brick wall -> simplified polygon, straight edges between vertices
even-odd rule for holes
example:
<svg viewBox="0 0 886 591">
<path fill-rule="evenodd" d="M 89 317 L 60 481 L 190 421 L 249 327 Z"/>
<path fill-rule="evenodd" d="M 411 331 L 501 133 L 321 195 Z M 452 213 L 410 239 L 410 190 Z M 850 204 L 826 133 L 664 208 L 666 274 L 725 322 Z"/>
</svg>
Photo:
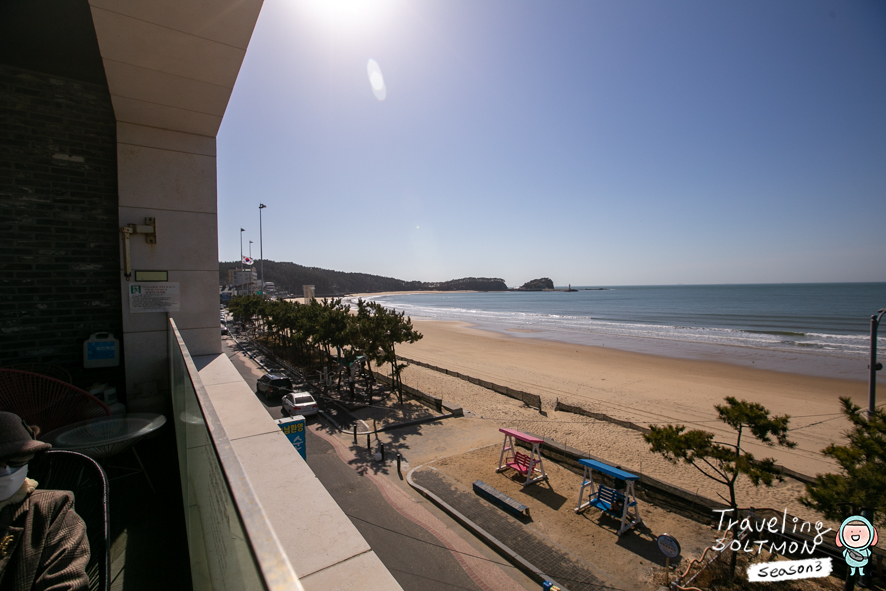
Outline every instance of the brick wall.
<svg viewBox="0 0 886 591">
<path fill-rule="evenodd" d="M 83 369 L 82 344 L 92 333 L 108 331 L 122 337 L 121 302 L 119 282 L 120 261 L 115 120 L 107 87 L 0 64 L 0 366 L 37 362 L 61 365 L 73 375 L 75 385 L 86 387 L 96 382 L 113 382 L 123 398 L 125 382 L 121 368 Z"/>
</svg>

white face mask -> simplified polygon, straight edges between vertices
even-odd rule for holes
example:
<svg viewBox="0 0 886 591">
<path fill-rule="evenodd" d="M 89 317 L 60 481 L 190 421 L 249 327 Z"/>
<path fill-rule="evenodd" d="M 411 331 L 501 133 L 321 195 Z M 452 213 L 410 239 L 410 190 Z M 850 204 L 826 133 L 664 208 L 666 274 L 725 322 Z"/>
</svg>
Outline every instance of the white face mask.
<svg viewBox="0 0 886 591">
<path fill-rule="evenodd" d="M 16 467 L 8 466 L 4 468 L 0 468 L 0 501 L 4 501 L 10 498 L 19 490 L 27 475 L 28 467 L 26 463 L 24 466 Z"/>
</svg>

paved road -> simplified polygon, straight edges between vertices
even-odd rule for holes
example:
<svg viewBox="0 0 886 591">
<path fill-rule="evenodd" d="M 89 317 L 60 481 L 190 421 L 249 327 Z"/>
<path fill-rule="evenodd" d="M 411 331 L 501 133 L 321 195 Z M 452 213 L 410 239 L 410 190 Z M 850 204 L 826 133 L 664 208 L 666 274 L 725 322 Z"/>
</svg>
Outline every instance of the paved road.
<svg viewBox="0 0 886 591">
<path fill-rule="evenodd" d="M 330 444 L 308 429 L 307 434 L 307 462 L 323 485 L 359 531 L 379 558 L 406 591 L 441 591 L 462 590 L 481 591 L 481 587 L 468 575 L 453 555 L 435 536 L 402 515 L 389 504 L 373 482 L 340 459 Z M 262 374 L 253 362 L 232 350 L 233 341 L 223 337 L 224 351 L 254 392 L 256 381 Z M 279 401 L 268 401 L 256 394 L 273 418 L 282 418 Z M 308 422 L 313 423 L 318 419 L 311 417 Z"/>
</svg>

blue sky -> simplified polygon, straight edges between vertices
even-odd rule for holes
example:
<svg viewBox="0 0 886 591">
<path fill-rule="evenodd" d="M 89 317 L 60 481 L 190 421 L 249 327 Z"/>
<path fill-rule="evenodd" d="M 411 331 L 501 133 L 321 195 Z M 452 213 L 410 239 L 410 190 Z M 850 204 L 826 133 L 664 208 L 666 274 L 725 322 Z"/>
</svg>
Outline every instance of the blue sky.
<svg viewBox="0 0 886 591">
<path fill-rule="evenodd" d="M 240 227 L 259 258 L 259 201 L 267 205 L 262 218 L 265 258 L 332 269 L 430 281 L 470 276 L 503 277 L 510 286 L 547 275 L 558 285 L 886 281 L 886 2 L 710 1 L 265 0 L 218 137 L 219 259 L 238 259 Z M 385 83 L 385 100 L 377 99 L 366 70 L 370 58 L 378 64 Z"/>
</svg>

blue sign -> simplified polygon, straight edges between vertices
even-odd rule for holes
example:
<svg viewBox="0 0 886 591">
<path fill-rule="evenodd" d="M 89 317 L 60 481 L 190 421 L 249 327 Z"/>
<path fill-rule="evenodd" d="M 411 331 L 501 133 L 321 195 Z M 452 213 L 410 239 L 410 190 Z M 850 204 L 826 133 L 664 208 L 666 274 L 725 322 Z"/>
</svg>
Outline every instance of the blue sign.
<svg viewBox="0 0 886 591">
<path fill-rule="evenodd" d="M 299 452 L 303 459 L 306 459 L 306 446 L 305 419 L 301 416 L 286 418 L 277 420 L 278 425 L 292 444 Z"/>
</svg>

